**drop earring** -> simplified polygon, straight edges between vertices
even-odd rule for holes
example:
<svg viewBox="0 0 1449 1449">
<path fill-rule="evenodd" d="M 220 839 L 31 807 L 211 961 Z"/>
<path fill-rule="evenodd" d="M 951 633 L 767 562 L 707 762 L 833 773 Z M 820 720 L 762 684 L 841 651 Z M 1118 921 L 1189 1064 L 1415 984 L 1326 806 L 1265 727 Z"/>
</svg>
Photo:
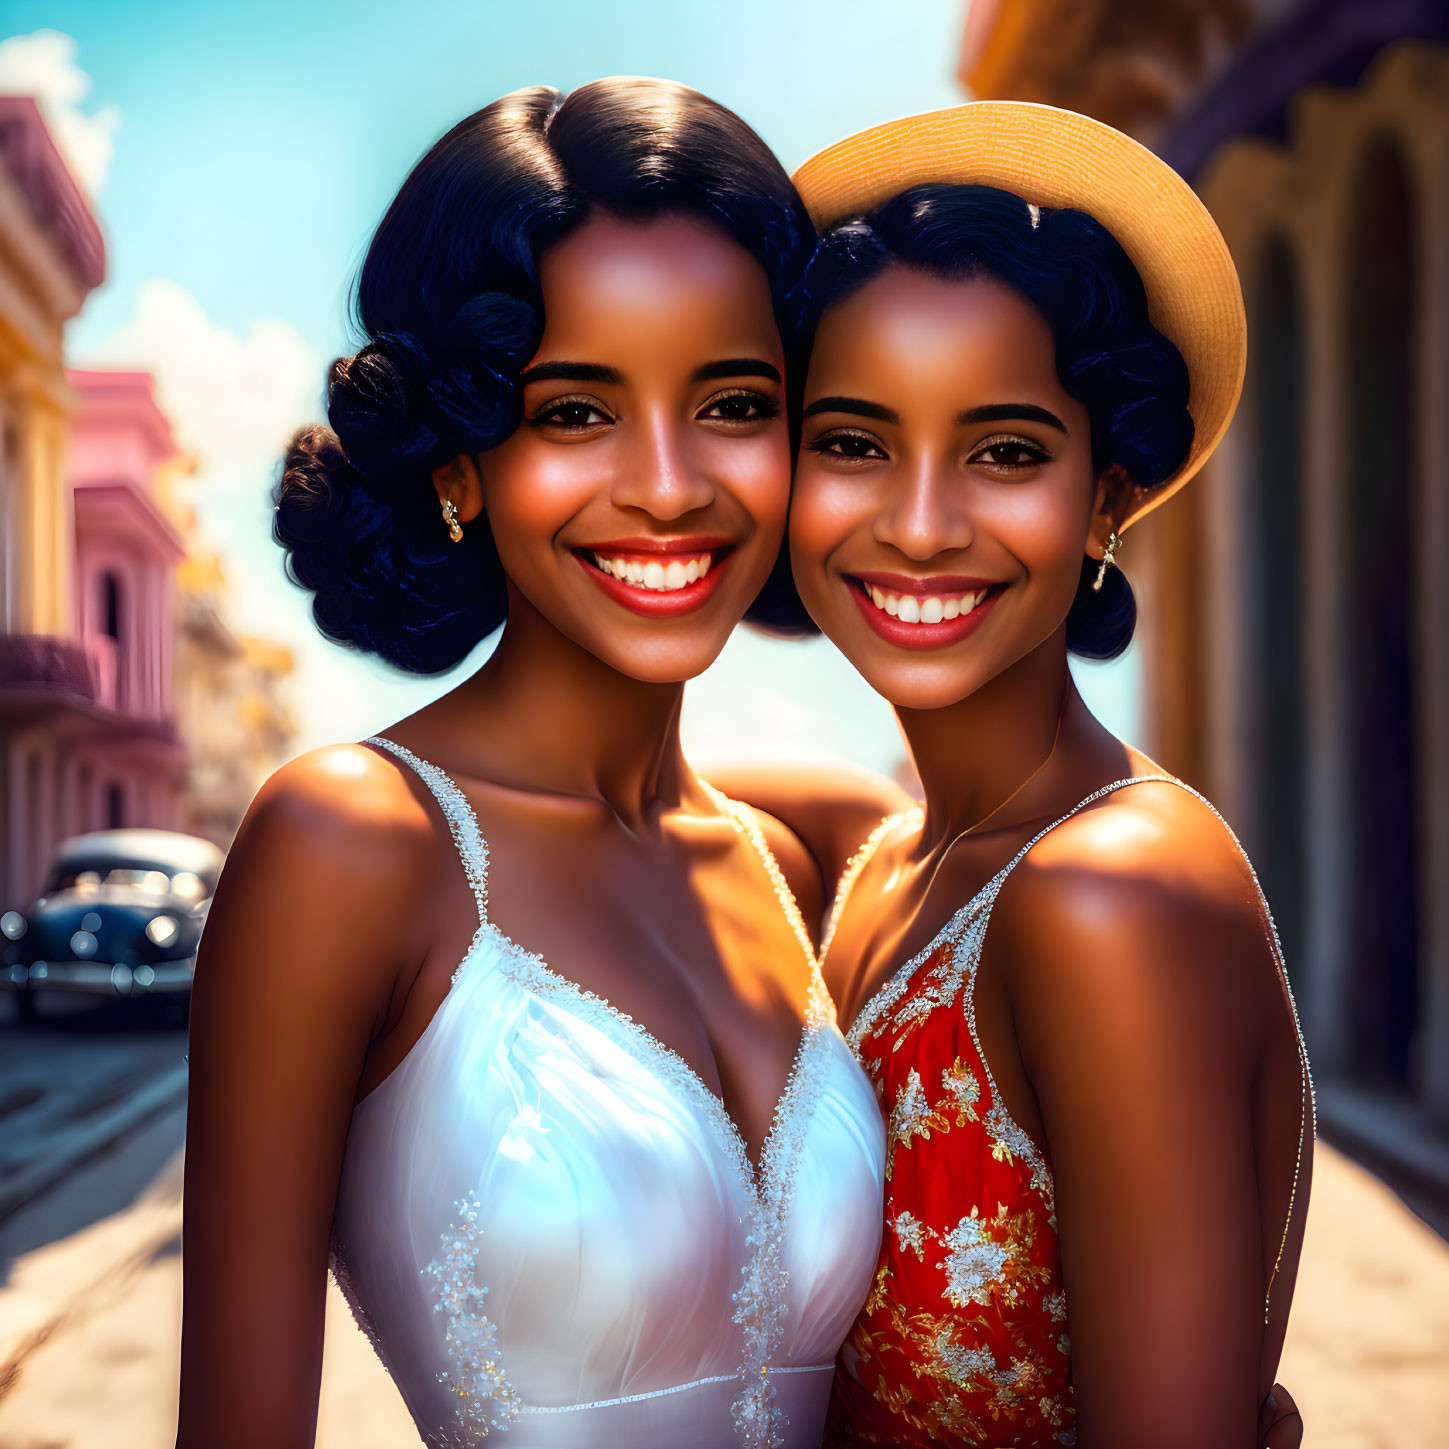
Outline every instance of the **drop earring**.
<svg viewBox="0 0 1449 1449">
<path fill-rule="evenodd" d="M 1101 562 L 1092 586 L 1093 591 L 1101 591 L 1108 567 L 1115 564 L 1115 555 L 1122 541 L 1118 533 L 1114 529 L 1109 535 Z"/>
<path fill-rule="evenodd" d="M 462 540 L 463 535 L 462 528 L 458 520 L 456 506 L 452 499 L 444 499 L 442 505 L 442 512 L 447 524 L 450 538 L 455 543 Z"/>
</svg>

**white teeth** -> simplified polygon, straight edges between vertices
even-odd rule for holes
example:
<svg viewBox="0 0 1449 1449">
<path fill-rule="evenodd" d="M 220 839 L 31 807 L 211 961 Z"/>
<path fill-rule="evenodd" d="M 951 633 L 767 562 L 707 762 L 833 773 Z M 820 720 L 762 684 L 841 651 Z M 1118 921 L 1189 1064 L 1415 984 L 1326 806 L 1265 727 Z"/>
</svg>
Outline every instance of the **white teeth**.
<svg viewBox="0 0 1449 1449">
<path fill-rule="evenodd" d="M 896 594 L 866 583 L 866 593 L 876 608 L 907 623 L 933 624 L 958 618 L 971 613 L 986 597 L 988 590 L 984 589 L 973 592 L 948 596 L 922 596 L 911 594 Z"/>
<path fill-rule="evenodd" d="M 601 572 L 635 586 L 658 592 L 674 591 L 696 582 L 707 573 L 711 564 L 711 555 L 703 554 L 684 559 L 676 557 L 665 563 L 655 560 L 609 556 L 594 553 L 590 556 Z"/>
</svg>

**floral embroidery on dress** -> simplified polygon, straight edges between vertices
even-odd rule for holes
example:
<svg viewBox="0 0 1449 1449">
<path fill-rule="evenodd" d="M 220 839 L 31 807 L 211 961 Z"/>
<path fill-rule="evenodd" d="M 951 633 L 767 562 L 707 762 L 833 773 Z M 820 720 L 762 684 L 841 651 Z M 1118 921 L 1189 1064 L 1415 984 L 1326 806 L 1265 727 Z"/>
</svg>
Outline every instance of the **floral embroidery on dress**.
<svg viewBox="0 0 1449 1449">
<path fill-rule="evenodd" d="M 1002 1105 L 976 1035 L 972 995 L 988 913 L 978 898 L 957 915 L 931 947 L 896 974 L 854 1026 L 849 1038 L 874 1085 L 887 1118 L 886 1232 L 870 1296 L 842 1352 L 824 1445 L 837 1449 L 864 1443 L 919 1449 L 945 1441 L 965 1445 L 1059 1441 L 1072 1431 L 1070 1361 L 1048 1164 Z"/>
<path fill-rule="evenodd" d="M 902 1250 L 913 1252 L 918 1261 L 924 1261 L 924 1251 L 927 1231 L 924 1225 L 907 1210 L 903 1210 L 894 1217 L 892 1225 Z"/>
<path fill-rule="evenodd" d="M 964 1127 L 968 1121 L 978 1121 L 976 1105 L 981 1095 L 981 1086 L 974 1074 L 958 1057 L 942 1074 L 942 1087 L 957 1104 L 955 1126 Z"/>
<path fill-rule="evenodd" d="M 948 1253 L 941 1264 L 946 1276 L 945 1296 L 957 1307 L 989 1303 L 1010 1259 L 1008 1247 L 991 1235 L 987 1225 L 980 1220 L 978 1208 L 973 1207 L 971 1216 L 962 1218 L 943 1238 Z"/>
<path fill-rule="evenodd" d="M 912 1070 L 908 1075 L 904 1088 L 890 1110 L 887 1126 L 886 1165 L 886 1177 L 890 1177 L 896 1148 L 909 1149 L 914 1138 L 928 1139 L 933 1129 L 944 1132 L 948 1125 L 946 1117 L 941 1113 L 933 1110 L 927 1099 L 924 1085 L 918 1073 Z"/>
<path fill-rule="evenodd" d="M 521 1402 L 497 1361 L 497 1328 L 480 1308 L 489 1289 L 476 1283 L 477 1243 L 482 1231 L 478 1222 L 480 1203 L 472 1190 L 454 1205 L 461 1219 L 441 1235 L 442 1254 L 420 1271 L 436 1279 L 441 1291 L 434 1310 L 447 1316 L 445 1343 L 454 1370 L 439 1372 L 436 1379 L 460 1400 L 454 1411 L 467 1437 L 455 1441 L 465 1446 L 514 1421 L 521 1411 Z M 453 1449 L 441 1430 L 433 1438 L 438 1445 Z"/>
</svg>

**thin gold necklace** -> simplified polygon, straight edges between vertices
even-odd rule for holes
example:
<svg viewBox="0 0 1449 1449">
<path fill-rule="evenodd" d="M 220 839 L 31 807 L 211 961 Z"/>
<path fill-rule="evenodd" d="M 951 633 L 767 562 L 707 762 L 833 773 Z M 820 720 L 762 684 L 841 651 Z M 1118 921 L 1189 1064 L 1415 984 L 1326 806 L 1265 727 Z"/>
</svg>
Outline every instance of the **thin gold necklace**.
<svg viewBox="0 0 1449 1449">
<path fill-rule="evenodd" d="M 1051 749 L 1041 763 L 1002 801 L 990 812 L 952 837 L 942 853 L 927 885 L 927 895 L 934 882 L 935 876 L 949 851 L 963 838 L 977 830 L 1014 800 L 1046 767 L 1054 756 L 1059 740 L 1070 688 L 1063 695 Z"/>
</svg>

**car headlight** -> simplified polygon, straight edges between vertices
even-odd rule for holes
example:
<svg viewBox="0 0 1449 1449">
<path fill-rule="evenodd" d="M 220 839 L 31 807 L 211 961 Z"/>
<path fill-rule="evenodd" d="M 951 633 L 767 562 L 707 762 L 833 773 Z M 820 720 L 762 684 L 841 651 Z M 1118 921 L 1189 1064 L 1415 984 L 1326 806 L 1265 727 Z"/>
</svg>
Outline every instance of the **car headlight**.
<svg viewBox="0 0 1449 1449">
<path fill-rule="evenodd" d="M 19 912 L 11 910 L 0 916 L 0 931 L 8 940 L 15 941 L 19 940 L 25 935 L 28 928 L 25 916 Z"/>
<path fill-rule="evenodd" d="M 170 946 L 177 938 L 179 933 L 178 923 L 173 917 L 163 914 L 152 918 L 145 927 L 145 934 L 152 943 L 160 947 Z"/>
</svg>

